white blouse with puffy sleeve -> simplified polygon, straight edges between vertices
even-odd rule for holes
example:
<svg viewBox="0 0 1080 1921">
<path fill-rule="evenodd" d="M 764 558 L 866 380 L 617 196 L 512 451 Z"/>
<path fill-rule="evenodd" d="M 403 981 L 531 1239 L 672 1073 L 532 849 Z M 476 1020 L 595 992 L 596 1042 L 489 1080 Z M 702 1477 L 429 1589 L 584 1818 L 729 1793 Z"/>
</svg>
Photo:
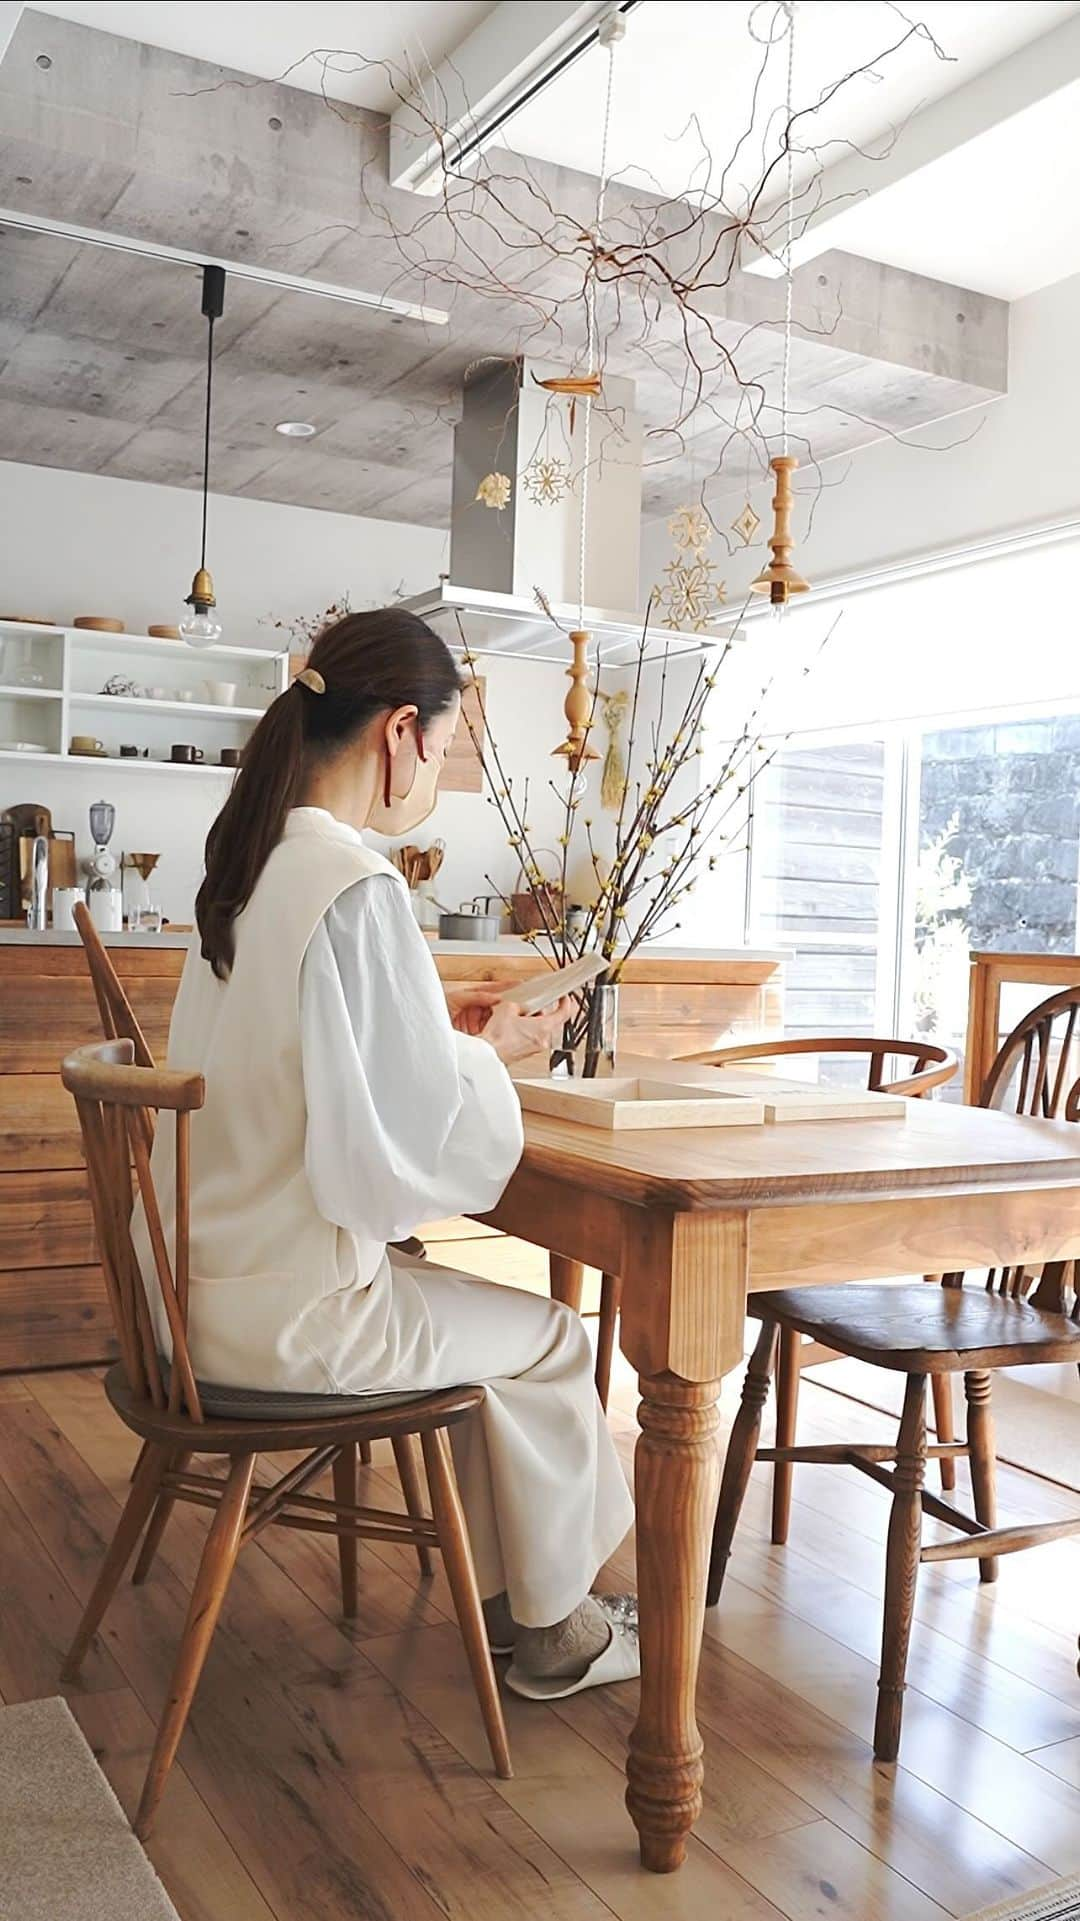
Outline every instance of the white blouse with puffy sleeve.
<svg viewBox="0 0 1080 1921">
<path fill-rule="evenodd" d="M 305 953 L 300 977 L 300 1023 L 304 1087 L 307 1110 L 306 1170 L 320 1214 L 366 1240 L 398 1241 L 426 1222 L 494 1207 L 520 1157 L 524 1138 L 519 1103 L 506 1069 L 485 1040 L 460 1034 L 452 1027 L 433 957 L 411 911 L 406 892 L 394 876 L 376 874 L 349 887 L 326 912 Z"/>
</svg>

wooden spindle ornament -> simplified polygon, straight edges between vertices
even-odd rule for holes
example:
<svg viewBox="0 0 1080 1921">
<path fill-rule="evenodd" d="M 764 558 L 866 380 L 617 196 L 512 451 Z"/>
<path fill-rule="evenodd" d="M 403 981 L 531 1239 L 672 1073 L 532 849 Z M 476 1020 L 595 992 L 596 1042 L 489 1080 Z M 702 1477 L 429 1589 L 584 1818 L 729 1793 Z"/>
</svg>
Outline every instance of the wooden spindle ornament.
<svg viewBox="0 0 1080 1921">
<path fill-rule="evenodd" d="M 797 457 L 781 454 L 769 462 L 776 477 L 776 490 L 773 498 L 774 526 L 769 542 L 774 558 L 751 583 L 751 591 L 768 595 L 772 606 L 784 606 L 792 595 L 809 592 L 809 585 L 796 571 L 789 560 L 794 540 L 791 531 L 791 516 L 794 504 L 790 476 L 798 464 Z"/>
<path fill-rule="evenodd" d="M 597 760 L 600 756 L 590 743 L 589 734 L 593 711 L 593 696 L 586 683 L 588 679 L 587 650 L 590 634 L 584 630 L 572 630 L 569 636 L 573 650 L 573 660 L 566 673 L 571 683 L 564 702 L 564 711 L 568 725 L 568 737 L 552 753 L 566 759 L 571 772 L 576 775 L 585 763 Z"/>
</svg>

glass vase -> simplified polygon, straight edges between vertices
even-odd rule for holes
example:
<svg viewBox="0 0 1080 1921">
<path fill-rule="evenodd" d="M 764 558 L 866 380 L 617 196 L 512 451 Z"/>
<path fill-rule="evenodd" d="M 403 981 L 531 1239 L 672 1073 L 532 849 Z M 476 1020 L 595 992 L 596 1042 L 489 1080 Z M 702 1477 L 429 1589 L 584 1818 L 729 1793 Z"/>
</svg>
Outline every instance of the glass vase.
<svg viewBox="0 0 1080 1921">
<path fill-rule="evenodd" d="M 549 1071 L 553 1074 L 564 1074 L 581 1078 L 603 1078 L 612 1076 L 615 1072 L 618 1032 L 618 985 L 614 983 L 596 983 L 587 992 L 587 1019 L 584 1035 L 574 1040 L 568 1029 L 562 1046 L 554 1050 L 550 1058 Z"/>
</svg>

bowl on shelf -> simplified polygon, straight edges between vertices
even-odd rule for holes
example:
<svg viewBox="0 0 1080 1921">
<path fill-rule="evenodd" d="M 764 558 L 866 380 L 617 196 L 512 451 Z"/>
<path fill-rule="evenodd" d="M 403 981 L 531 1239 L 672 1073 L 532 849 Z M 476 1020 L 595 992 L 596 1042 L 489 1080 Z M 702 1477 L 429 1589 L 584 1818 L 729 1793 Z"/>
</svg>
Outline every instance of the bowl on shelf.
<svg viewBox="0 0 1080 1921">
<path fill-rule="evenodd" d="M 177 640 L 181 638 L 178 626 L 170 624 L 152 624 L 147 627 L 148 637 L 173 640 Z"/>
<path fill-rule="evenodd" d="M 209 701 L 214 704 L 229 707 L 234 706 L 239 689 L 238 684 L 214 680 L 206 680 L 203 684 Z"/>
<path fill-rule="evenodd" d="M 0 753 L 47 753 L 51 750 L 42 743 L 17 740 L 0 740 Z"/>
<path fill-rule="evenodd" d="M 97 632 L 110 633 L 123 633 L 125 629 L 123 621 L 115 617 L 93 616 L 79 616 L 74 619 L 72 624 L 75 629 Z"/>
<path fill-rule="evenodd" d="M 38 615 L 30 616 L 23 614 L 0 614 L 0 624 L 31 625 L 45 627 L 53 627 L 57 624 L 44 616 Z"/>
</svg>

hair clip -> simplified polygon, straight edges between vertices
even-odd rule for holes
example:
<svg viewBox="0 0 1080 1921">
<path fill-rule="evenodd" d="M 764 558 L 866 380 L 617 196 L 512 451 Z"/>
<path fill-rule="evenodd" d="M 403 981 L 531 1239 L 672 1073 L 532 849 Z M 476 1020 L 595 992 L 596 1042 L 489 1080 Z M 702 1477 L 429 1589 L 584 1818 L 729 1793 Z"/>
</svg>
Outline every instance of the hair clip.
<svg viewBox="0 0 1080 1921">
<path fill-rule="evenodd" d="M 319 695 L 326 694 L 326 684 L 324 678 L 318 670 L 308 667 L 300 671 L 294 678 L 294 684 L 300 684 L 313 693 Z"/>
</svg>

